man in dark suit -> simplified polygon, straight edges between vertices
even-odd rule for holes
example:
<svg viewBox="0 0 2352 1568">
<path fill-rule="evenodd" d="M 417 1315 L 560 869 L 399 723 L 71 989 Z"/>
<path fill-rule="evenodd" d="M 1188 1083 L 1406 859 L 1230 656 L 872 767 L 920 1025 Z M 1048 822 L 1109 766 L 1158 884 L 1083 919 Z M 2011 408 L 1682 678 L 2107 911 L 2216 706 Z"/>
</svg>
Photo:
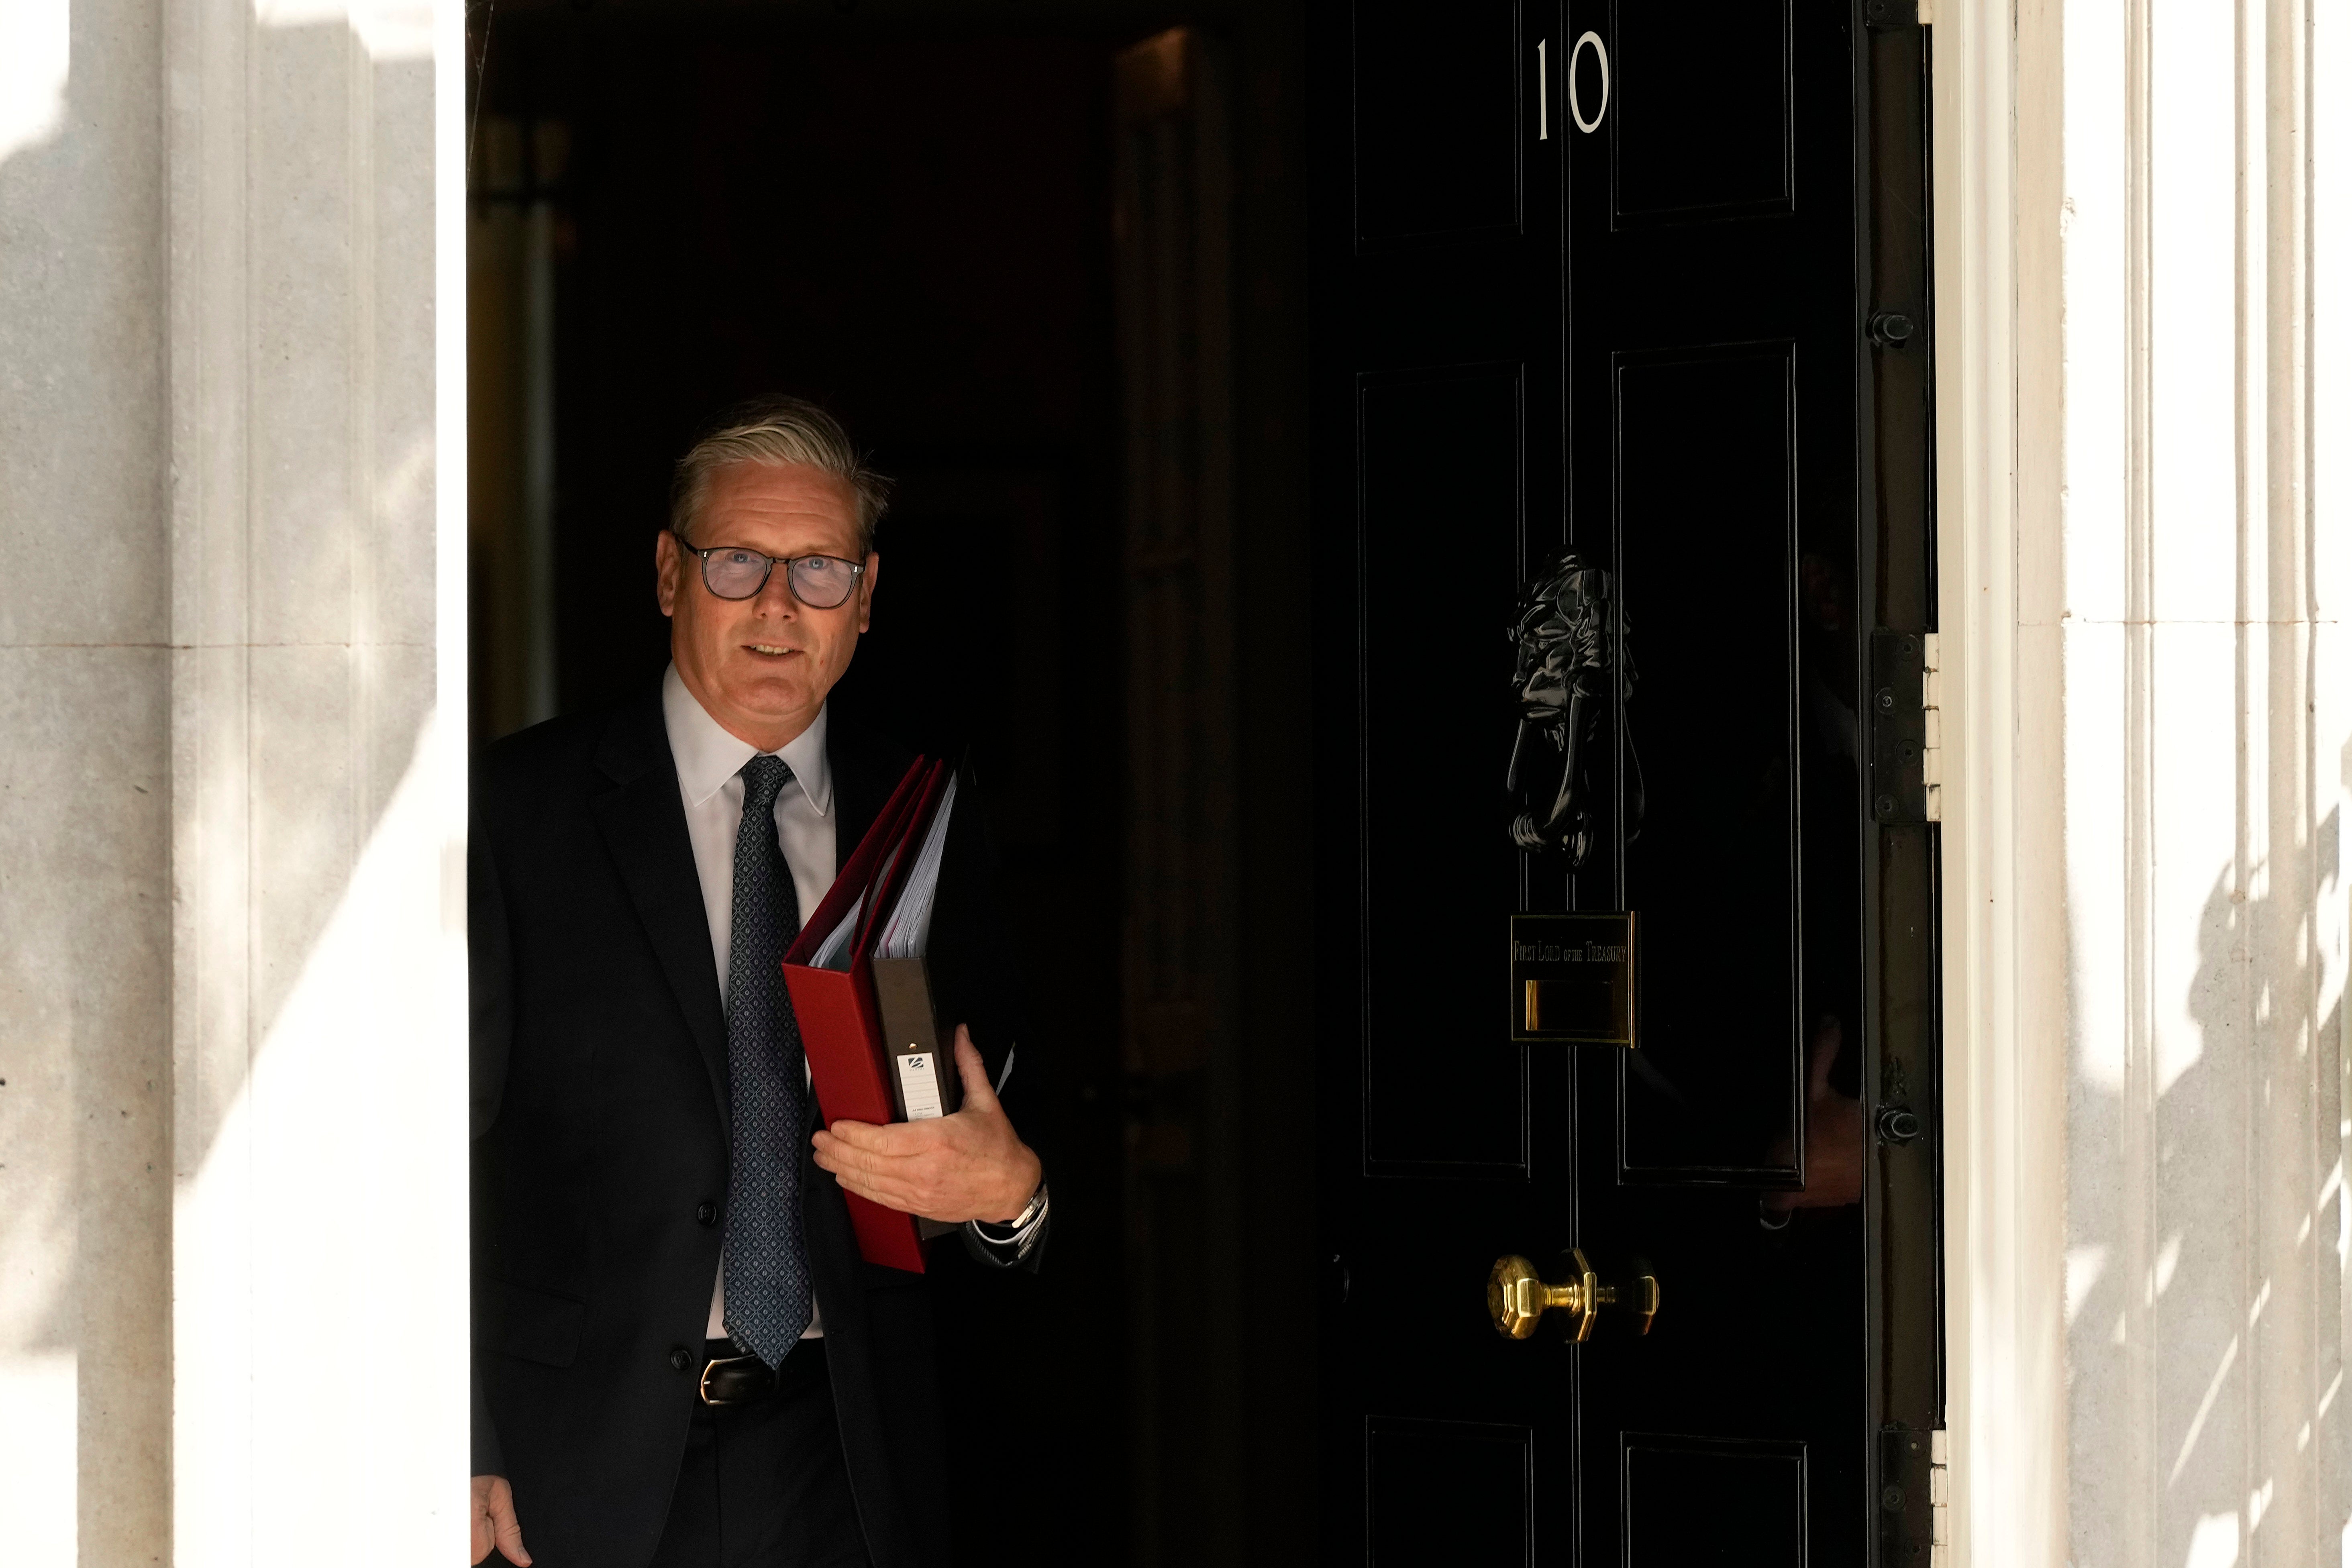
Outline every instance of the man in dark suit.
<svg viewBox="0 0 2352 1568">
<path fill-rule="evenodd" d="M 954 816 L 928 951 L 935 1001 L 953 1019 L 965 1101 L 953 1116 L 881 1128 L 840 1121 L 821 1131 L 779 960 L 898 779 L 910 755 L 827 715 L 826 701 L 868 623 L 880 560 L 872 544 L 886 490 L 828 416 L 793 399 L 770 399 L 734 412 L 681 460 L 656 560 L 660 606 L 672 619 L 672 663 L 659 691 L 611 713 L 545 723 L 488 748 L 476 768 L 470 921 L 474 984 L 474 1562 L 490 1554 L 549 1568 L 911 1568 L 947 1562 L 950 1537 L 934 1320 L 942 1268 L 1035 1267 L 1049 1215 L 1042 1168 L 998 1099 L 1014 1063 L 977 809 Z M 866 1265 L 856 1248 L 843 1191 L 963 1227 L 961 1252 L 923 1276 Z"/>
</svg>

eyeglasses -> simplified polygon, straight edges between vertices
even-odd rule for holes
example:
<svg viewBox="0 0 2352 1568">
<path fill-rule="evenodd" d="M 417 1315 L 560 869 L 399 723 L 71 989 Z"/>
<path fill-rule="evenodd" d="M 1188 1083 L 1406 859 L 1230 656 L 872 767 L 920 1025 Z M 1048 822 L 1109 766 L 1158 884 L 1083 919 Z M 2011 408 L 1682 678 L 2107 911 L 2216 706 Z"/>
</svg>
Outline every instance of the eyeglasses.
<svg viewBox="0 0 2352 1568">
<path fill-rule="evenodd" d="M 682 549 L 700 558 L 702 578 L 707 588 L 717 597 L 732 601 L 749 600 L 761 593 L 776 565 L 785 566 L 790 593 L 803 605 L 815 609 L 835 609 L 847 600 L 866 569 L 864 563 L 824 555 L 772 557 L 742 546 L 697 548 L 672 531 Z"/>
</svg>

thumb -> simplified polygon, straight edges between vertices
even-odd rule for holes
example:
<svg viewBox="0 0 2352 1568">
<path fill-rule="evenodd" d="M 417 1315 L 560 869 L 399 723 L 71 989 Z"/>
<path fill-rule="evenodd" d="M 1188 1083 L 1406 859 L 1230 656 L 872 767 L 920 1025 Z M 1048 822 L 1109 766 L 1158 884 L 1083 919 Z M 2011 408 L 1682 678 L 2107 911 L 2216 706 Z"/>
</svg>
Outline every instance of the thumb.
<svg viewBox="0 0 2352 1568">
<path fill-rule="evenodd" d="M 501 1479 L 494 1483 L 489 1502 L 490 1519 L 499 1552 L 517 1568 L 528 1568 L 533 1559 L 524 1547 L 509 1484 Z"/>
<path fill-rule="evenodd" d="M 992 1112 L 998 1110 L 998 1100 L 989 1079 L 984 1060 L 971 1037 L 967 1026 L 959 1025 L 954 1041 L 954 1053 L 963 1089 L 962 1110 Z"/>
<path fill-rule="evenodd" d="M 1843 1038 L 1842 1023 L 1835 1015 L 1825 1015 L 1815 1031 L 1811 1049 L 1809 1099 L 1819 1100 L 1830 1096 L 1829 1076 L 1842 1051 Z"/>
</svg>

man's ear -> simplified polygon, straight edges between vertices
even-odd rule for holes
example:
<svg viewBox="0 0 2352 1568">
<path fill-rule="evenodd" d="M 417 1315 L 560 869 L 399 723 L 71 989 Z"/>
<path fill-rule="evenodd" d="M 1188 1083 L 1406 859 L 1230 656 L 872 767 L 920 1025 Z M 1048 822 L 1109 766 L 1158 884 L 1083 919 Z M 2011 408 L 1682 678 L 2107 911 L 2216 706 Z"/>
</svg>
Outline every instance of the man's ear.
<svg viewBox="0 0 2352 1568">
<path fill-rule="evenodd" d="M 870 629 L 872 598 L 878 577 L 879 552 L 868 552 L 859 585 L 859 613 L 858 630 L 862 634 Z"/>
<path fill-rule="evenodd" d="M 656 535 L 656 597 L 660 612 L 667 617 L 674 614 L 678 566 L 684 556 L 674 533 L 665 527 Z"/>
</svg>

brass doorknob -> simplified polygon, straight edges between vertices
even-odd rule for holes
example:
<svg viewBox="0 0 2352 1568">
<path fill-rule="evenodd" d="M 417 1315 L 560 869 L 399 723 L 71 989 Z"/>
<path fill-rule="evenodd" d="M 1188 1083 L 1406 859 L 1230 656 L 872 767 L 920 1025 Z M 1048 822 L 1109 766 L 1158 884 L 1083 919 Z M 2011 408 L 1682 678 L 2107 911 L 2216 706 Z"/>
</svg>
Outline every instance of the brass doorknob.
<svg viewBox="0 0 2352 1568">
<path fill-rule="evenodd" d="M 1590 1339 L 1602 1307 L 1622 1306 L 1638 1319 L 1638 1331 L 1646 1335 L 1658 1310 L 1660 1290 L 1655 1276 L 1643 1273 L 1627 1285 L 1603 1283 L 1580 1249 L 1570 1251 L 1571 1277 L 1559 1284 L 1545 1283 L 1529 1259 L 1510 1254 L 1496 1260 L 1486 1285 L 1486 1304 L 1498 1333 L 1519 1341 L 1533 1336 L 1545 1310 L 1560 1310 L 1569 1313 L 1575 1325 L 1574 1337 L 1580 1342 Z"/>
</svg>

